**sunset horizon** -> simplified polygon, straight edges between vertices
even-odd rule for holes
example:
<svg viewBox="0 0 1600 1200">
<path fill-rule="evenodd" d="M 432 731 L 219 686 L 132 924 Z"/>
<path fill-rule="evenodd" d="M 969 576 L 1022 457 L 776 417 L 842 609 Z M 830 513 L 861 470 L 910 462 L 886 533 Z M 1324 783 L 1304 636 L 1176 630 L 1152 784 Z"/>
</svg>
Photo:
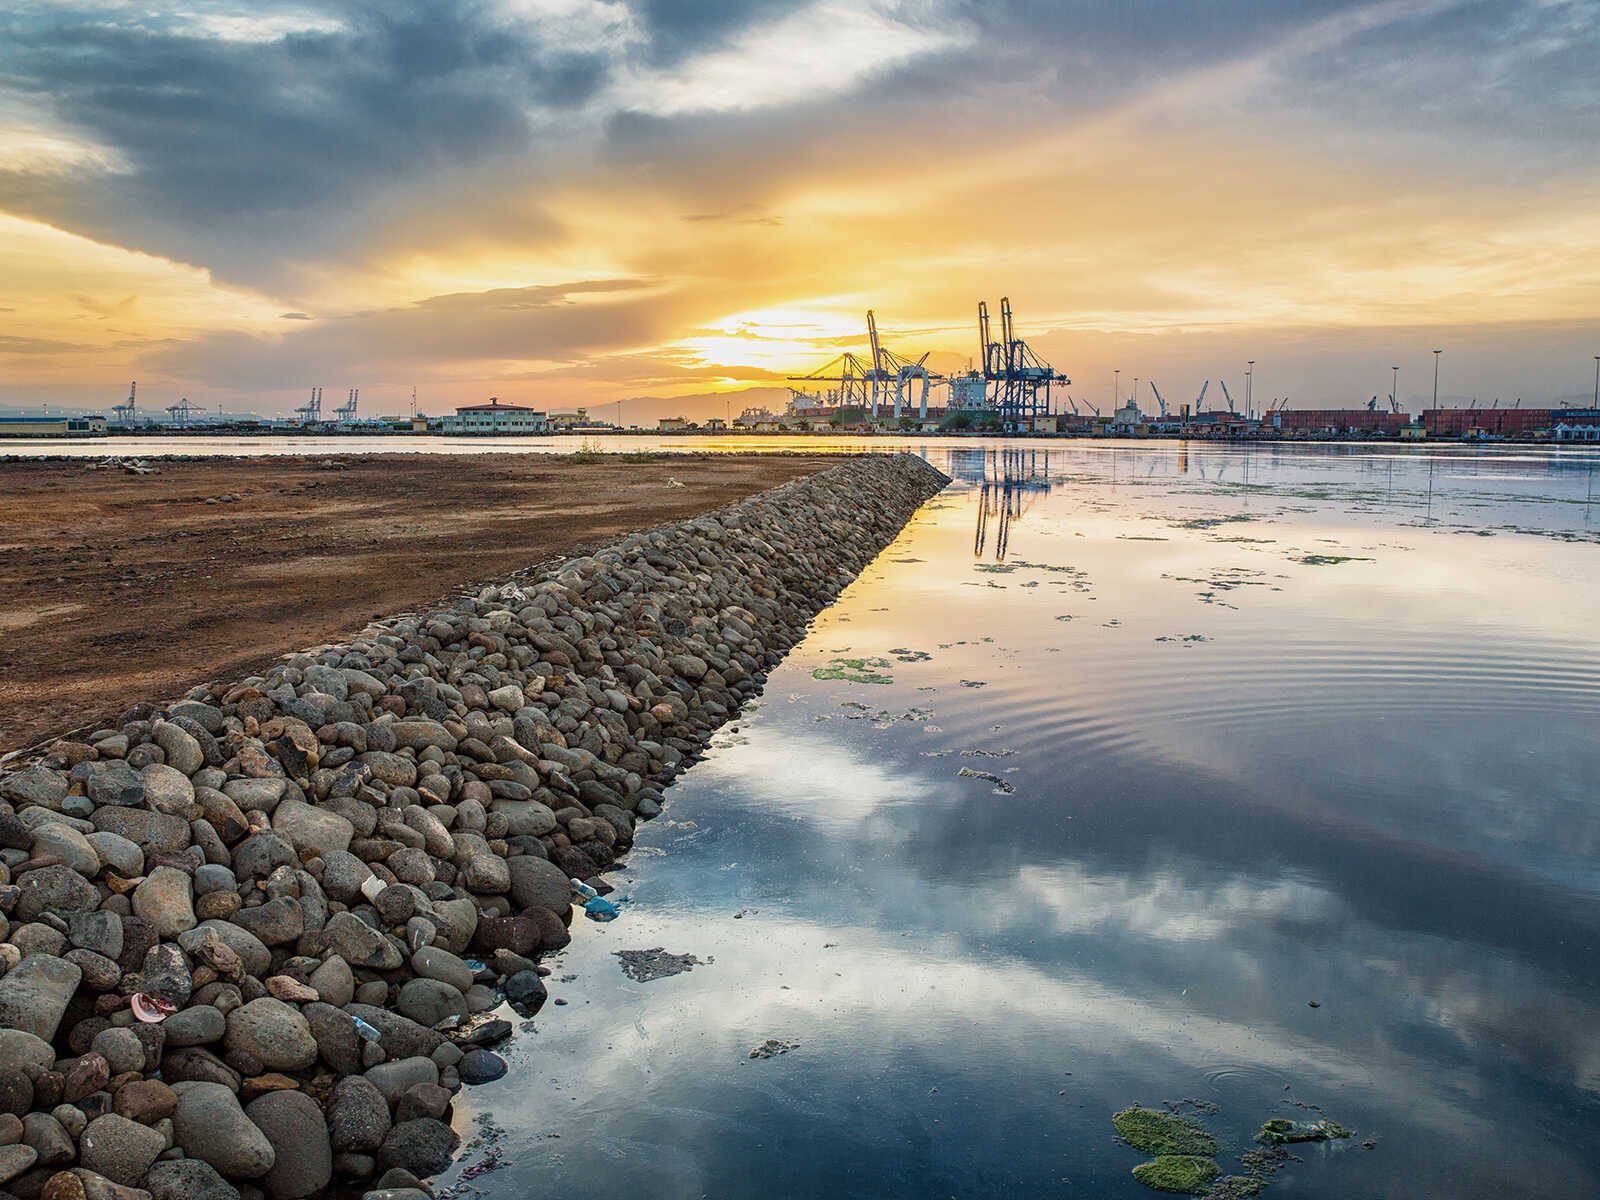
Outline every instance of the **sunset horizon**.
<svg viewBox="0 0 1600 1200">
<path fill-rule="evenodd" d="M 1175 405 L 1215 378 L 1239 388 L 1253 359 L 1256 395 L 1301 407 L 1356 407 L 1386 395 L 1397 364 L 1403 409 L 1431 402 L 1433 349 L 1443 347 L 1440 401 L 1556 406 L 1590 399 L 1600 277 L 1600 166 L 1592 153 L 1596 35 L 1586 3 L 1463 4 L 1444 0 L 1098 8 L 965 3 L 636 5 L 588 0 L 505 1 L 448 7 L 310 3 L 261 14 L 235 3 L 136 13 L 122 5 L 21 4 L 0 25 L 0 254 L 12 267 L 0 281 L 0 407 L 106 408 L 138 384 L 150 401 L 285 416 L 314 388 L 360 388 L 369 411 L 441 410 L 494 395 L 541 407 L 704 418 L 744 404 L 781 406 L 787 384 L 846 349 L 866 352 L 865 311 L 873 309 L 888 344 L 948 373 L 976 356 L 976 302 L 1011 297 L 1020 332 L 1072 382 L 1067 393 L 1103 407 L 1135 378 L 1154 379 Z"/>
</svg>

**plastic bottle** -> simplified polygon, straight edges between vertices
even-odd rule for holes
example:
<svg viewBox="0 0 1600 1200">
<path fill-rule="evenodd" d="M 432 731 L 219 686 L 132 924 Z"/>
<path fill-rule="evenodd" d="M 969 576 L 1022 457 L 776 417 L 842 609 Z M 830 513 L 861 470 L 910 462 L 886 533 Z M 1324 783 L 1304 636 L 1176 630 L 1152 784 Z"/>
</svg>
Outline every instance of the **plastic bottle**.
<svg viewBox="0 0 1600 1200">
<path fill-rule="evenodd" d="M 569 881 L 574 891 L 586 900 L 593 900 L 598 896 L 598 892 L 590 885 L 576 878 L 571 878 Z"/>
</svg>

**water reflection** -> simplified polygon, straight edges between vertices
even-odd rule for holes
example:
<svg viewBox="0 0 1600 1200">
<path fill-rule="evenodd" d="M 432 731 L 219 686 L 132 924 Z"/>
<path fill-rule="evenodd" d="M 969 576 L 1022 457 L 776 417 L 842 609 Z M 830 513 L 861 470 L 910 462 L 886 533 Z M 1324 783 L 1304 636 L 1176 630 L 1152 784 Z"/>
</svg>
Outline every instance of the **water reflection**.
<svg viewBox="0 0 1600 1200">
<path fill-rule="evenodd" d="M 1266 1196 L 1588 1197 L 1600 1191 L 1588 1137 L 1600 1124 L 1600 745 L 1600 647 L 1590 609 L 1597 552 L 1587 520 L 1587 471 L 1565 456 L 1173 445 L 1115 453 L 1087 445 L 1037 462 L 952 454 L 959 483 L 925 510 L 770 678 L 764 698 L 677 787 L 622 880 L 635 899 L 618 923 L 582 927 L 558 966 L 553 1007 L 515 1042 L 513 1075 L 469 1094 L 507 1126 L 514 1169 L 477 1181 L 490 1194 L 641 1189 L 671 1197 L 1067 1195 L 1149 1197 L 1128 1173 L 1140 1157 L 1112 1140 L 1109 1113 L 1129 1103 L 1204 1099 L 1228 1169 L 1267 1117 L 1327 1114 L 1359 1131 L 1351 1142 L 1310 1148 L 1272 1181 Z M 657 946 L 714 960 L 672 980 L 627 983 L 611 953 Z M 843 653 L 889 657 L 890 684 L 814 680 L 810 671 Z M 767 1037 L 800 1044 L 769 1061 L 747 1057 Z M 1038 479 L 1018 511 L 1005 494 Z"/>
<path fill-rule="evenodd" d="M 1022 517 L 1034 498 L 1051 490 L 1050 452 L 1014 447 L 981 453 L 965 452 L 951 455 L 955 478 L 972 483 L 976 466 L 978 489 L 978 507 L 973 553 L 974 558 L 983 557 L 991 523 L 997 526 L 993 544 L 993 559 L 1002 563 L 1007 555 L 1011 522 Z"/>
</svg>

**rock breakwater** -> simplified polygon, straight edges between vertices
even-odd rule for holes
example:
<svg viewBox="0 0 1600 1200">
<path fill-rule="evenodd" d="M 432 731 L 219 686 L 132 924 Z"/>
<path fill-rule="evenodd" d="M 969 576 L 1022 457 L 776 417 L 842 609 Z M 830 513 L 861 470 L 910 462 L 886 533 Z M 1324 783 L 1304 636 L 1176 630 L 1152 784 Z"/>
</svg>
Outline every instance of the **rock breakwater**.
<svg viewBox="0 0 1600 1200">
<path fill-rule="evenodd" d="M 0 787 L 0 1200 L 306 1200 L 341 1178 L 390 1200 L 423 1200 L 422 1180 L 448 1166 L 458 1141 L 448 1122 L 453 1092 L 505 1070 L 488 1048 L 511 1032 L 492 1010 L 537 1011 L 546 997 L 538 957 L 568 944 L 573 877 L 593 883 L 631 847 L 636 822 L 659 813 L 665 786 L 759 687 L 813 618 L 948 480 L 919 459 L 903 455 L 857 459 L 680 524 L 639 534 L 536 575 L 490 585 L 447 606 L 372 623 L 350 642 L 306 652 L 257 677 L 196 688 L 175 703 L 135 705 L 119 722 L 8 768 Z"/>
</svg>

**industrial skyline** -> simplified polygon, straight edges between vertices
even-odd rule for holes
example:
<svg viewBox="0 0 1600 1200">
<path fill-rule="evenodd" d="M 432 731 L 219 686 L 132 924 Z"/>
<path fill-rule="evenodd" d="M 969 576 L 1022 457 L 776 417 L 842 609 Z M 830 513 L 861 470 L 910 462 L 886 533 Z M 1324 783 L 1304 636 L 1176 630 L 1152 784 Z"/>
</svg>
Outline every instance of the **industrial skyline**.
<svg viewBox="0 0 1600 1200">
<path fill-rule="evenodd" d="M 957 372 L 980 353 L 970 318 L 974 297 L 1011 295 L 1035 350 L 1102 406 L 1135 376 L 1186 397 L 1214 377 L 1263 406 L 1350 407 L 1387 393 L 1397 364 L 1402 408 L 1432 405 L 1434 349 L 1440 348 L 1439 403 L 1587 403 L 1600 344 L 1600 164 L 1593 155 L 1600 7 L 1592 0 L 1304 2 L 1102 6 L 936 0 L 881 4 L 547 0 L 369 5 L 319 0 L 272 13 L 228 1 L 136 9 L 90 2 L 13 6 L 0 20 L 0 406 L 113 408 L 135 377 L 147 402 L 290 415 L 324 379 L 363 388 L 362 412 L 405 412 L 413 386 L 431 412 L 496 394 L 638 420 L 784 399 L 786 378 L 866 345 L 861 316 L 868 307 L 936 372 Z"/>
</svg>

